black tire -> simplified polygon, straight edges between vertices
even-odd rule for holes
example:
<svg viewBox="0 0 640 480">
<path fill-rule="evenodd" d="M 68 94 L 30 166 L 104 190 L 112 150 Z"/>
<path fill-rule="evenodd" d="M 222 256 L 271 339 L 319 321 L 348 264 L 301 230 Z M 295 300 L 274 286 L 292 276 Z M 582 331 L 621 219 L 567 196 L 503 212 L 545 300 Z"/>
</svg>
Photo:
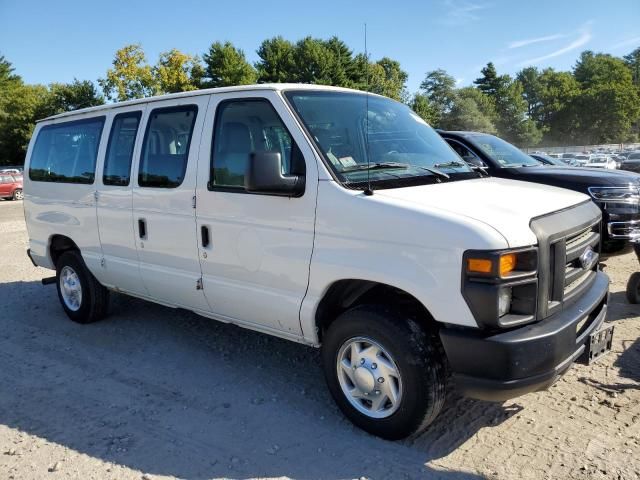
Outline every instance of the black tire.
<svg viewBox="0 0 640 480">
<path fill-rule="evenodd" d="M 24 198 L 23 195 L 23 190 L 21 189 L 18 189 L 14 190 L 12 197 L 11 197 L 13 201 L 21 200 Z"/>
<path fill-rule="evenodd" d="M 79 252 L 73 250 L 62 253 L 58 259 L 56 265 L 56 283 L 59 299 L 64 310 L 67 315 L 72 321 L 83 324 L 91 323 L 99 320 L 105 317 L 108 309 L 109 295 L 109 291 L 99 283 L 87 268 Z M 66 304 L 63 296 L 60 278 L 62 270 L 68 266 L 72 271 L 76 273 L 81 287 L 82 297 L 78 308 L 74 310 Z"/>
<path fill-rule="evenodd" d="M 628 301 L 632 304 L 636 304 L 640 303 L 640 272 L 634 272 L 630 277 L 627 284 L 626 291 L 626 296 Z"/>
<path fill-rule="evenodd" d="M 394 310 L 391 306 L 379 305 L 361 305 L 353 308 L 343 313 L 333 322 L 323 337 L 322 354 L 324 373 L 330 391 L 340 409 L 355 425 L 372 434 L 390 440 L 395 440 L 418 435 L 436 418 L 444 403 L 446 391 L 446 362 L 445 355 L 437 335 L 422 328 L 411 313 Z M 386 418 L 373 418 L 361 412 L 353 406 L 342 390 L 337 371 L 337 357 L 342 346 L 351 338 L 366 337 L 381 345 L 393 358 L 402 378 L 403 390 L 397 410 Z"/>
</svg>

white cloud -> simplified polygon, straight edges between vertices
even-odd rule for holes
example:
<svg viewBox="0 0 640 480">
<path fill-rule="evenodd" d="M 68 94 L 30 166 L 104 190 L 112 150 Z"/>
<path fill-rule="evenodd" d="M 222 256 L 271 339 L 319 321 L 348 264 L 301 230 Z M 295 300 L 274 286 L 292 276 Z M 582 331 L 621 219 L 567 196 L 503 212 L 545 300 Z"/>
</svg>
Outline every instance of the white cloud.
<svg viewBox="0 0 640 480">
<path fill-rule="evenodd" d="M 455 79 L 455 83 L 456 87 L 459 87 L 463 84 L 464 80 L 465 79 L 460 77 Z"/>
<path fill-rule="evenodd" d="M 615 44 L 611 47 L 610 48 L 611 50 L 625 47 L 636 46 L 640 46 L 640 36 L 636 36 L 638 37 L 634 37 L 623 40 Z"/>
<path fill-rule="evenodd" d="M 510 42 L 508 45 L 508 48 L 511 49 L 519 48 L 533 44 L 551 41 L 562 38 L 566 37 L 566 34 L 555 34 L 551 35 L 540 37 Z"/>
<path fill-rule="evenodd" d="M 447 10 L 446 17 L 441 21 L 448 25 L 460 25 L 479 20 L 482 17 L 477 13 L 490 7 L 490 5 L 469 0 L 445 0 L 444 5 Z"/>
<path fill-rule="evenodd" d="M 591 28 L 591 22 L 587 22 L 579 31 L 579 37 L 563 47 L 545 55 L 523 61 L 517 65 L 520 66 L 534 65 L 546 60 L 557 57 L 581 47 L 590 41 L 592 37 Z"/>
</svg>

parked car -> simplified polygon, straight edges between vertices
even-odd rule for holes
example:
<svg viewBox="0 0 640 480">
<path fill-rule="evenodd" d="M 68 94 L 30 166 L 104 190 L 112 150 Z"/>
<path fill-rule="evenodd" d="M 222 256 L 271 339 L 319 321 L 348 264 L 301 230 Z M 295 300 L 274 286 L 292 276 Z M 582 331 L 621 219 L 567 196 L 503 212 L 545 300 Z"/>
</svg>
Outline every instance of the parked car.
<svg viewBox="0 0 640 480">
<path fill-rule="evenodd" d="M 435 418 L 443 405 L 449 371 L 461 392 L 470 397 L 501 400 L 548 387 L 577 360 L 588 363 L 610 348 L 613 327 L 603 325 L 608 299 L 608 277 L 598 268 L 601 212 L 584 194 L 543 185 L 488 177 L 469 168 L 424 121 L 404 105 L 381 96 L 340 88 L 283 84 L 221 88 L 154 97 L 64 113 L 38 122 L 28 149 L 25 182 L 25 216 L 29 237 L 28 254 L 36 265 L 55 270 L 57 275 L 44 281 L 55 283 L 62 308 L 70 319 L 85 324 L 106 316 L 110 289 L 320 348 L 327 385 L 339 407 L 355 424 L 376 435 L 395 440 L 419 432 Z"/>
<path fill-rule="evenodd" d="M 602 210 L 603 216 L 603 249 L 608 255 L 623 251 L 628 242 L 640 234 L 640 175 L 616 170 L 573 167 L 555 167 L 543 166 L 516 147 L 495 136 L 476 132 L 448 132 L 439 132 L 461 157 L 472 164 L 480 165 L 492 176 L 532 182 L 562 187 L 589 194 Z"/>
<path fill-rule="evenodd" d="M 616 169 L 618 166 L 617 162 L 611 156 L 607 155 L 592 155 L 588 162 L 583 166 L 590 168 L 595 168 Z"/>
<path fill-rule="evenodd" d="M 545 165 L 564 166 L 569 165 L 564 161 L 558 158 L 551 157 L 545 154 L 538 154 L 534 153 L 529 155 L 539 162 Z"/>
<path fill-rule="evenodd" d="M 6 173 L 0 173 L 0 198 L 7 200 L 23 200 L 23 185 L 22 176 L 18 175 L 14 175 Z"/>
<path fill-rule="evenodd" d="M 589 164 L 590 158 L 591 158 L 589 154 L 577 154 L 573 157 L 574 165 L 575 166 L 585 166 L 588 162 Z"/>
<path fill-rule="evenodd" d="M 640 152 L 635 152 L 627 155 L 626 160 L 621 164 L 620 169 L 623 170 L 640 173 Z"/>
</svg>

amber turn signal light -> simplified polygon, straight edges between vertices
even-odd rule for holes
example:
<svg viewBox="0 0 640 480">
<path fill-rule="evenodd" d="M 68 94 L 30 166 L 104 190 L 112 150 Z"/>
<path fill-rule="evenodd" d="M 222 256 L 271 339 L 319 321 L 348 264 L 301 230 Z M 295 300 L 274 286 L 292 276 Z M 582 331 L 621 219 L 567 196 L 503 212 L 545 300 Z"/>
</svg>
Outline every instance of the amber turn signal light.
<svg viewBox="0 0 640 480">
<path fill-rule="evenodd" d="M 473 273 L 479 273 L 490 274 L 493 268 L 493 264 L 491 260 L 487 259 L 468 259 L 467 271 Z"/>
<path fill-rule="evenodd" d="M 503 277 L 514 270 L 516 265 L 516 254 L 512 253 L 500 256 L 499 267 L 499 272 L 501 277 Z"/>
<path fill-rule="evenodd" d="M 475 258 L 467 259 L 467 270 L 469 273 L 490 274 L 494 272 L 494 260 L 490 259 Z M 501 277 L 504 277 L 514 270 L 517 262 L 515 253 L 510 253 L 499 256 L 498 262 L 498 268 L 496 269 Z"/>
</svg>

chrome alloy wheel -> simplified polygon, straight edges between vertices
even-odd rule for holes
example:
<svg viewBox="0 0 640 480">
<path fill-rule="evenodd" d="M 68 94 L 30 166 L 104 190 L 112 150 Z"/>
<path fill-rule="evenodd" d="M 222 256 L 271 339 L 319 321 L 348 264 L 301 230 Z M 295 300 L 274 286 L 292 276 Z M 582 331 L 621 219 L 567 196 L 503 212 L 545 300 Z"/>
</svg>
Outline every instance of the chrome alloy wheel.
<svg viewBox="0 0 640 480">
<path fill-rule="evenodd" d="M 22 190 L 18 190 L 14 192 L 14 199 L 17 200 L 23 200 L 24 198 L 24 193 Z"/>
<path fill-rule="evenodd" d="M 75 271 L 70 266 L 64 266 L 61 271 L 59 277 L 61 295 L 66 306 L 73 311 L 78 311 L 80 308 L 82 300 L 82 289 L 79 277 Z"/>
<path fill-rule="evenodd" d="M 402 383 L 400 373 L 392 357 L 381 345 L 366 337 L 356 337 L 346 341 L 339 350 L 337 357 L 337 372 L 339 383 L 345 396 L 358 411 L 369 417 L 379 419 L 388 417 L 394 413 L 399 407 L 402 395 Z"/>
</svg>

